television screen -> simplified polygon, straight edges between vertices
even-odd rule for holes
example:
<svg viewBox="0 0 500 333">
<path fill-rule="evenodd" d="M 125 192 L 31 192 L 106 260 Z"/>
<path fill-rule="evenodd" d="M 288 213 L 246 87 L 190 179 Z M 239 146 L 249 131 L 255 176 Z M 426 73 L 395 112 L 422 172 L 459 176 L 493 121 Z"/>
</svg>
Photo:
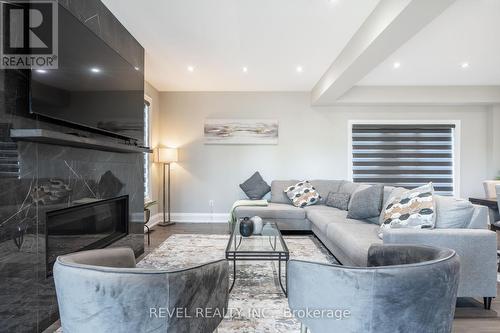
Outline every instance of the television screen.
<svg viewBox="0 0 500 333">
<path fill-rule="evenodd" d="M 143 73 L 137 66 L 128 62 L 63 7 L 59 5 L 59 40 L 58 69 L 32 70 L 31 79 L 31 112 L 53 119 L 94 129 L 104 133 L 136 140 L 139 144 L 143 143 L 144 82 Z"/>
</svg>

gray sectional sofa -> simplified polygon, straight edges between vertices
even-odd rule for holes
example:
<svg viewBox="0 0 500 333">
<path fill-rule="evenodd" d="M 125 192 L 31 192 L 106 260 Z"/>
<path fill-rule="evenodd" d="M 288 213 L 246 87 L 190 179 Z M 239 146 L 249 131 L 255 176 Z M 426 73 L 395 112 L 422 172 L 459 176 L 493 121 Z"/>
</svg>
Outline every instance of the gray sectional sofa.
<svg viewBox="0 0 500 333">
<path fill-rule="evenodd" d="M 496 297 L 497 280 L 496 267 L 496 252 L 497 245 L 496 234 L 488 229 L 488 208 L 475 205 L 468 216 L 465 228 L 405 229 L 391 229 L 384 232 L 382 241 L 378 235 L 379 228 L 378 217 L 367 220 L 356 220 L 347 218 L 347 212 L 323 204 L 329 192 L 348 191 L 352 193 L 368 186 L 341 180 L 314 180 L 310 181 L 323 198 L 319 204 L 302 208 L 294 207 L 284 192 L 285 188 L 298 182 L 298 180 L 274 180 L 271 185 L 271 198 L 267 207 L 243 206 L 236 208 L 235 213 L 237 218 L 256 216 L 276 222 L 281 230 L 311 230 L 343 265 L 356 266 L 367 266 L 368 250 L 372 244 L 419 244 L 450 248 L 456 251 L 461 261 L 458 297 Z M 440 218 L 460 217 L 461 209 L 453 198 L 436 196 L 436 207 L 437 223 Z M 400 193 L 405 189 L 386 186 L 384 190 L 384 203 L 393 195 Z"/>
</svg>

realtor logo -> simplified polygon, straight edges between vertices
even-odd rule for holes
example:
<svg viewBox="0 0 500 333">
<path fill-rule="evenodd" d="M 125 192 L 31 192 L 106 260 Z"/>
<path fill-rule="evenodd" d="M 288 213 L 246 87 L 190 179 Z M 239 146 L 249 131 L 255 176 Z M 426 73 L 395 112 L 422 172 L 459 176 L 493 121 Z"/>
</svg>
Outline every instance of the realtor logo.
<svg viewBox="0 0 500 333">
<path fill-rule="evenodd" d="M 0 3 L 1 17 L 1 23 L 0 27 L 1 31 L 0 56 L 0 68 L 5 69 L 54 69 L 58 68 L 58 59 L 57 55 L 58 51 L 58 6 L 56 1 L 48 0 L 35 0 L 31 1 L 9 1 Z"/>
</svg>

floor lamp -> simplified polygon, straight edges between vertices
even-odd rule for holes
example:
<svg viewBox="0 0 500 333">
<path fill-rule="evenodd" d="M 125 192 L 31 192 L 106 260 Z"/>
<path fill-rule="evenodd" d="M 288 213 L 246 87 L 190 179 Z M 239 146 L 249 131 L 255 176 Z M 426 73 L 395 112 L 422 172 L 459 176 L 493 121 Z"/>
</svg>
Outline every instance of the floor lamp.
<svg viewBox="0 0 500 333">
<path fill-rule="evenodd" d="M 175 148 L 165 148 L 159 147 L 157 154 L 158 158 L 158 162 L 163 164 L 163 221 L 158 224 L 161 226 L 167 226 L 175 223 L 171 221 L 170 206 L 170 182 L 171 176 L 170 178 L 171 163 L 177 162 L 178 158 L 178 150 Z M 166 204 L 165 203 L 165 178 L 166 166 L 168 170 L 168 202 L 167 204 L 168 210 L 166 214 L 165 208 Z"/>
</svg>

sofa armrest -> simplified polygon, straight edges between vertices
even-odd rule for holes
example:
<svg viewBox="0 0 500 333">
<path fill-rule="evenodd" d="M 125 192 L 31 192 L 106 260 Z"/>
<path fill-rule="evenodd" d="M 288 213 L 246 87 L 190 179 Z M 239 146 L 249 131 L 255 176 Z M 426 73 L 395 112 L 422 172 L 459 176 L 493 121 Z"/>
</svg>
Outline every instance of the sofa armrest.
<svg viewBox="0 0 500 333">
<path fill-rule="evenodd" d="M 489 230 L 481 229 L 390 229 L 384 231 L 383 238 L 384 244 L 416 244 L 433 246 L 454 249 L 460 258 L 460 281 L 458 295 L 460 297 L 496 297 L 497 277 L 497 242 L 496 233 Z"/>
</svg>

